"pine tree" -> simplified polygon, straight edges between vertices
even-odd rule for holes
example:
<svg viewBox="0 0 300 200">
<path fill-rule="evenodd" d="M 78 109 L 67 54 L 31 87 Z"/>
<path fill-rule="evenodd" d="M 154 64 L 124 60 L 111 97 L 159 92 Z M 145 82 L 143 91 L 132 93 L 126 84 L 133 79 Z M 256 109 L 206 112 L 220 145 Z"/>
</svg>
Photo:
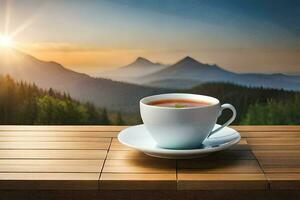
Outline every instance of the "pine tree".
<svg viewBox="0 0 300 200">
<path fill-rule="evenodd" d="M 107 110 L 105 109 L 103 109 L 101 117 L 100 124 L 107 125 L 111 124 L 110 123 L 110 121 L 108 117 Z"/>
<path fill-rule="evenodd" d="M 55 95 L 54 91 L 51 87 L 48 91 L 49 96 L 55 96 Z"/>
<path fill-rule="evenodd" d="M 125 121 L 124 120 L 123 121 L 120 111 L 117 115 L 116 123 L 114 124 L 119 125 L 125 125 Z"/>
</svg>

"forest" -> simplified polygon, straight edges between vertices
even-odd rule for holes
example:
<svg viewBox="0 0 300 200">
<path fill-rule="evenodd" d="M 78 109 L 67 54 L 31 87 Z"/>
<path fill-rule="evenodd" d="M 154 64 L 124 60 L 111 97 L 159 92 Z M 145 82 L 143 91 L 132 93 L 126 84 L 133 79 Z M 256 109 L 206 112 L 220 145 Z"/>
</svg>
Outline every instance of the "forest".
<svg viewBox="0 0 300 200">
<path fill-rule="evenodd" d="M 229 83 L 206 83 L 192 89 L 183 91 L 183 92 L 207 95 L 215 97 L 219 99 L 221 103 L 229 103 L 235 106 L 237 110 L 237 117 L 233 124 L 243 124 L 252 125 L 256 124 L 283 125 L 300 124 L 299 118 L 300 110 L 299 101 L 300 93 L 298 92 L 274 89 L 245 87 Z M 221 123 L 228 117 L 228 113 L 225 113 L 225 115 L 221 116 L 219 122 Z"/>
<path fill-rule="evenodd" d="M 112 112 L 107 108 L 99 108 L 88 102 L 84 103 L 73 99 L 69 94 L 58 92 L 52 89 L 46 90 L 38 88 L 36 85 L 23 82 L 16 82 L 9 76 L 0 76 L 0 124 L 32 125 L 107 125 L 111 124 L 120 125 L 129 125 L 142 123 L 138 113 L 120 113 Z M 181 92 L 207 95 L 216 97 L 223 103 L 230 103 L 236 107 L 238 114 L 234 124 L 245 124 L 258 125 L 263 124 L 267 125 L 284 124 L 290 125 L 295 124 L 300 124 L 300 92 L 261 88 L 252 88 L 240 86 L 229 83 L 207 83 L 191 89 L 177 91 Z M 218 122 L 221 123 L 228 117 L 229 113 L 225 112 L 220 118 Z"/>
<path fill-rule="evenodd" d="M 95 107 L 92 103 L 81 103 L 73 99 L 67 94 L 58 92 L 50 88 L 49 90 L 43 90 L 37 87 L 36 85 L 23 82 L 16 82 L 9 76 L 0 76 L 0 124 L 5 124 L 10 125 L 14 124 L 19 125 L 39 125 L 48 124 L 46 125 L 79 124 L 87 125 L 89 124 L 102 125 L 115 124 L 122 125 L 124 122 L 120 114 L 117 114 L 114 120 L 110 119 L 107 110 Z"/>
</svg>

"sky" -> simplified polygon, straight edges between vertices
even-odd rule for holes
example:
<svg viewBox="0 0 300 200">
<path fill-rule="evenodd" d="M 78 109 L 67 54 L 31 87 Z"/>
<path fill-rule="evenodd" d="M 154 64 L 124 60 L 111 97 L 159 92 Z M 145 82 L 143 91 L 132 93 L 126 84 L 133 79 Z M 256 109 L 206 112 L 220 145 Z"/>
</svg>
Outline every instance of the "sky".
<svg viewBox="0 0 300 200">
<path fill-rule="evenodd" d="M 7 34 L 12 36 L 16 47 L 40 59 L 48 61 L 56 61 L 73 70 L 95 75 L 102 70 L 109 70 L 129 64 L 140 56 L 147 58 L 154 62 L 172 64 L 186 56 L 190 56 L 204 63 L 216 64 L 228 70 L 239 72 L 285 73 L 300 74 L 300 1 L 296 0 L 221 0 L 217 1 L 203 0 L 67 0 L 0 0 L 0 34 Z"/>
</svg>

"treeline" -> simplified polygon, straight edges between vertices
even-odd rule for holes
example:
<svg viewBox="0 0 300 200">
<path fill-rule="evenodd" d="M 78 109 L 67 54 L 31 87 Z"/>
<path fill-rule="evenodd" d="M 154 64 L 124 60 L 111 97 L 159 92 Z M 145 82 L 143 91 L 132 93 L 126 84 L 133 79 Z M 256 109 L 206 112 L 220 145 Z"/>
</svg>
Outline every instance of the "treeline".
<svg viewBox="0 0 300 200">
<path fill-rule="evenodd" d="M 300 95 L 296 95 L 294 98 L 286 100 L 275 100 L 271 99 L 266 103 L 255 103 L 254 105 L 250 105 L 247 113 L 245 117 L 242 121 L 241 124 L 253 125 L 272 125 L 276 124 L 295 125 L 300 125 Z"/>
<path fill-rule="evenodd" d="M 104 125 L 115 124 L 120 125 L 141 123 L 139 113 L 129 113 L 125 114 L 108 112 L 106 109 L 96 107 L 90 103 L 82 103 L 71 98 L 68 94 L 55 91 L 53 89 L 45 90 L 38 88 L 36 85 L 23 82 L 16 82 L 8 76 L 0 76 L 0 124 L 7 124 L 30 125 L 32 124 L 57 125 L 63 124 L 68 125 L 76 124 L 87 125 Z M 274 125 L 278 124 L 296 125 L 300 125 L 300 93 L 297 92 L 273 89 L 257 88 L 250 88 L 227 83 L 207 83 L 191 89 L 179 91 L 180 92 L 208 95 L 220 99 L 221 103 L 232 103 L 236 108 L 238 114 L 234 124 L 257 124 Z M 231 112 L 225 112 L 218 122 L 223 123 L 229 116 Z"/>
<path fill-rule="evenodd" d="M 81 103 L 71 98 L 68 94 L 55 91 L 53 89 L 45 90 L 40 89 L 34 84 L 30 84 L 23 82 L 15 82 L 10 76 L 0 76 L 0 124 L 16 124 L 20 125 L 41 124 L 54 125 L 67 124 L 71 125 L 80 124 L 86 125 L 91 124 L 99 125 L 104 124 L 125 124 L 120 114 L 117 115 L 116 120 L 111 120 L 106 110 L 106 109 L 97 108 L 92 103 Z"/>
<path fill-rule="evenodd" d="M 299 119 L 300 108 L 299 103 L 299 99 L 300 93 L 298 92 L 281 90 L 275 89 L 257 88 L 253 88 L 241 86 L 229 83 L 206 83 L 192 89 L 183 91 L 184 92 L 213 96 L 220 99 L 221 103 L 230 103 L 234 105 L 237 110 L 237 117 L 234 124 L 300 124 Z M 229 117 L 230 113 L 228 112 L 220 118 L 219 123 L 221 123 Z"/>
</svg>

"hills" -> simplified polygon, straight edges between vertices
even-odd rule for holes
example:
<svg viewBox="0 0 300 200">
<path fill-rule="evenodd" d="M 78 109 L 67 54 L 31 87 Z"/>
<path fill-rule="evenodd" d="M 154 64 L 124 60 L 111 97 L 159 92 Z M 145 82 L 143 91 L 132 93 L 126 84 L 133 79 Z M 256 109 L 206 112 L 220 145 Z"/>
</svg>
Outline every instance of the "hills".
<svg viewBox="0 0 300 200">
<path fill-rule="evenodd" d="M 300 76 L 290 76 L 282 74 L 267 74 L 249 73 L 241 74 L 228 71 L 216 65 L 204 64 L 188 56 L 172 65 L 166 66 L 159 70 L 153 70 L 154 72 L 147 71 L 139 65 L 132 65 L 122 67 L 114 72 L 116 75 L 119 72 L 123 74 L 123 78 L 122 81 L 153 87 L 179 89 L 189 89 L 204 83 L 215 82 L 227 82 L 250 87 L 257 87 L 272 88 L 290 90 L 300 90 Z M 125 71 L 129 67 L 132 71 Z M 155 67 L 149 66 L 150 69 Z M 110 78 L 115 79 L 112 75 Z M 139 73 L 134 73 L 139 70 Z M 140 73 L 144 71 L 146 73 Z"/>
<path fill-rule="evenodd" d="M 83 102 L 89 101 L 100 107 L 105 107 L 113 110 L 127 112 L 136 112 L 138 109 L 138 102 L 140 98 L 153 94 L 166 92 L 169 90 L 148 87 L 119 82 L 101 78 L 93 78 L 85 74 L 78 73 L 65 68 L 60 64 L 53 62 L 47 62 L 39 60 L 31 56 L 19 51 L 11 49 L 6 49 L 4 50 L 0 50 L 0 74 L 4 75 L 8 74 L 17 81 L 20 80 L 26 81 L 30 83 L 34 83 L 41 88 L 46 89 L 53 88 L 59 91 L 69 93 L 74 98 Z"/>
</svg>

